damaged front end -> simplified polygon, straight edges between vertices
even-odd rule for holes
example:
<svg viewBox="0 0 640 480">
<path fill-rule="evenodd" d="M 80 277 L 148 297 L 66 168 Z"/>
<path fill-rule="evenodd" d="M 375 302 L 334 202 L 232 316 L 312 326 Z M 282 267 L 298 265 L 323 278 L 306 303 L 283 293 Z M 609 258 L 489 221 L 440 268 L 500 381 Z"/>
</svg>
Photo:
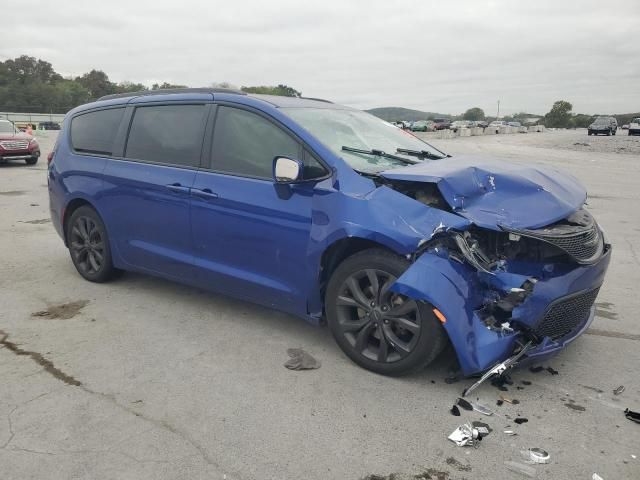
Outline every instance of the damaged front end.
<svg viewBox="0 0 640 480">
<path fill-rule="evenodd" d="M 593 320 L 595 300 L 609 263 L 611 250 L 596 222 L 586 210 L 580 208 L 566 218 L 537 229 L 516 228 L 497 225 L 495 230 L 471 225 L 465 229 L 450 228 L 441 223 L 430 239 L 422 243 L 412 256 L 413 264 L 392 287 L 393 291 L 432 304 L 446 319 L 443 324 L 456 351 L 463 374 L 469 375 L 499 366 L 507 359 L 523 360 L 543 357 L 558 351 L 582 333 Z M 438 201 L 437 191 L 427 190 L 423 196 L 431 206 Z"/>
</svg>

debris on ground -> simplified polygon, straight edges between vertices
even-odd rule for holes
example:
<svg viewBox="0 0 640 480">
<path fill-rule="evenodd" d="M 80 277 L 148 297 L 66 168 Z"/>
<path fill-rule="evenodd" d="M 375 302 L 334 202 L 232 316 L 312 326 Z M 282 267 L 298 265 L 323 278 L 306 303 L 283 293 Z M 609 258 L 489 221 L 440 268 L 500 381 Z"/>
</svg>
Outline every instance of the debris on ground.
<svg viewBox="0 0 640 480">
<path fill-rule="evenodd" d="M 502 399 L 498 399 L 496 402 L 497 407 L 498 406 L 502 406 L 504 402 Z"/>
<path fill-rule="evenodd" d="M 513 399 L 500 395 L 500 399 L 504 402 L 514 405 L 516 405 L 520 404 L 520 401 L 516 399 Z"/>
<path fill-rule="evenodd" d="M 558 375 L 559 373 L 558 371 L 553 368 L 549 366 L 545 369 L 552 375 Z"/>
<path fill-rule="evenodd" d="M 80 300 L 76 301 L 52 306 L 44 310 L 32 313 L 32 317 L 46 317 L 50 319 L 70 319 L 76 316 L 89 302 L 88 300 Z"/>
<path fill-rule="evenodd" d="M 284 364 L 285 367 L 291 370 L 303 370 L 316 369 L 321 367 L 321 363 L 308 353 L 300 348 L 291 348 L 287 349 L 287 353 L 291 358 L 286 362 Z"/>
<path fill-rule="evenodd" d="M 534 447 L 536 448 L 531 448 L 525 453 L 531 462 L 539 464 L 545 464 L 550 462 L 550 456 L 548 452 L 540 448 Z"/>
<path fill-rule="evenodd" d="M 619 395 L 625 391 L 625 386 L 623 385 L 621 385 L 619 386 L 613 390 L 614 395 Z"/>
<path fill-rule="evenodd" d="M 601 476 L 596 473 L 595 472 L 592 476 L 592 480 L 604 480 Z"/>
<path fill-rule="evenodd" d="M 491 416 L 494 412 L 490 410 L 490 409 L 483 405 L 478 403 L 472 402 L 472 404 L 473 410 L 484 415 Z"/>
<path fill-rule="evenodd" d="M 509 470 L 526 476 L 531 478 L 535 478 L 537 474 L 536 470 L 532 467 L 519 462 L 509 461 L 505 461 L 504 466 Z"/>
<path fill-rule="evenodd" d="M 454 404 L 450 410 L 450 413 L 455 416 L 460 416 L 460 412 L 459 408 L 455 405 Z"/>
<path fill-rule="evenodd" d="M 533 373 L 538 373 L 544 370 L 544 367 L 542 366 L 533 366 L 529 368 L 529 371 Z"/>
<path fill-rule="evenodd" d="M 527 380 L 523 380 L 520 382 L 524 385 L 528 386 L 532 385 L 532 382 Z"/>
<path fill-rule="evenodd" d="M 469 411 L 473 411 L 473 407 L 470 402 L 462 398 L 458 398 L 457 401 L 457 405 L 458 405 L 465 410 Z"/>
<path fill-rule="evenodd" d="M 624 412 L 626 418 L 637 423 L 640 423 L 640 412 L 638 412 L 632 411 L 627 408 Z"/>
<path fill-rule="evenodd" d="M 528 422 L 528 418 L 524 417 L 519 417 L 514 420 L 514 422 L 518 424 L 523 424 Z"/>
<path fill-rule="evenodd" d="M 491 430 L 488 425 L 481 422 L 473 422 L 469 423 L 463 424 L 458 427 L 449 435 L 448 439 L 457 444 L 456 445 L 461 447 L 468 446 L 478 447 L 481 440 L 490 433 Z"/>
<path fill-rule="evenodd" d="M 592 146 L 588 143 L 584 142 L 576 142 L 572 145 L 579 146 L 584 146 L 589 147 Z"/>
<path fill-rule="evenodd" d="M 504 430 L 503 433 L 509 436 L 516 436 L 517 434 L 518 433 L 512 430 Z"/>
</svg>

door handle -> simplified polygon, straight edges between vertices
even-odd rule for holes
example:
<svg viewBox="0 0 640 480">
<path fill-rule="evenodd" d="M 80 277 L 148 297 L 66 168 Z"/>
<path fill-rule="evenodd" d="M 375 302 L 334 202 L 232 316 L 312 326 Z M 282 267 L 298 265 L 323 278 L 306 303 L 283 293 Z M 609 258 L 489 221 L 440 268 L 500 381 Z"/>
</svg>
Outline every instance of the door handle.
<svg viewBox="0 0 640 480">
<path fill-rule="evenodd" d="M 191 188 L 183 186 L 179 183 L 172 183 L 174 184 L 170 184 L 166 185 L 166 188 L 175 193 L 189 193 L 190 189 Z"/>
<path fill-rule="evenodd" d="M 212 191 L 211 189 L 207 188 L 202 189 L 192 188 L 190 193 L 194 196 L 204 199 L 208 200 L 212 199 L 216 199 L 218 198 L 218 194 Z"/>
</svg>

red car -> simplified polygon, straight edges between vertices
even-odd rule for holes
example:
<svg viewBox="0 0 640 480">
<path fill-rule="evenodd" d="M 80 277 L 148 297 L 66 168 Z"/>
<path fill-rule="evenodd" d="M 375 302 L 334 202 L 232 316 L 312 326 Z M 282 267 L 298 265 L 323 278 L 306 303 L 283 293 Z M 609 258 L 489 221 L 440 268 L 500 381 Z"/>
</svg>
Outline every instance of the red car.
<svg viewBox="0 0 640 480">
<path fill-rule="evenodd" d="M 10 160 L 24 160 L 29 165 L 33 165 L 37 163 L 40 155 L 40 148 L 38 143 L 34 137 L 18 130 L 13 123 L 7 120 L 0 120 L 0 162 L 4 162 Z"/>
</svg>

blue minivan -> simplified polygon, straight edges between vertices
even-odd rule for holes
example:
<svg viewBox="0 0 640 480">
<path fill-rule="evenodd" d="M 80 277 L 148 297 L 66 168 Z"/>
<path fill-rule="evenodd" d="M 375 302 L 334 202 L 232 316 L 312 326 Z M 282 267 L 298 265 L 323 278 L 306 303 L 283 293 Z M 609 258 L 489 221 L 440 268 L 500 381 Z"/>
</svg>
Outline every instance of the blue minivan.
<svg viewBox="0 0 640 480">
<path fill-rule="evenodd" d="M 340 348 L 356 363 L 379 374 L 400 375 L 426 366 L 451 342 L 464 375 L 477 374 L 509 360 L 539 360 L 558 351 L 579 336 L 594 319 L 594 303 L 610 260 L 611 248 L 595 220 L 585 208 L 586 191 L 572 176 L 552 170 L 506 164 L 482 157 L 447 155 L 415 136 L 362 111 L 316 99 L 251 95 L 226 89 L 176 89 L 109 96 L 69 111 L 49 161 L 48 176 L 51 216 L 78 272 L 88 281 L 105 282 L 123 270 L 142 272 L 200 287 L 285 311 L 320 325 L 325 320 Z"/>
</svg>

